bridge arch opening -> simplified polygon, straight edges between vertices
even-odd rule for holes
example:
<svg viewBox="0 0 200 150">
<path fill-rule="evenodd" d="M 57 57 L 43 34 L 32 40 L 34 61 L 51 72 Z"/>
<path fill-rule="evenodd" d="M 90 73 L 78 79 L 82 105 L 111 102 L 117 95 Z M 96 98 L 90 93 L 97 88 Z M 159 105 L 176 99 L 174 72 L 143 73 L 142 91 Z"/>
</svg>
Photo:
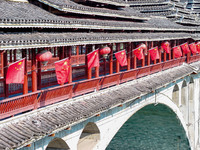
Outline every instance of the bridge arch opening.
<svg viewBox="0 0 200 150">
<path fill-rule="evenodd" d="M 77 150 L 91 150 L 96 146 L 100 139 L 100 132 L 96 124 L 92 122 L 91 122 L 87 123 L 87 124 L 83 130 L 78 143 Z"/>
<path fill-rule="evenodd" d="M 189 142 L 187 138 L 186 133 L 181 123 L 174 112 L 168 106 L 161 104 L 156 105 L 152 104 L 144 107 L 131 116 L 123 125 L 118 132 L 114 137 L 106 149 L 106 150 L 121 149 L 132 149 L 136 150 L 145 149 L 173 149 L 186 150 L 190 150 L 190 147 Z"/>
<path fill-rule="evenodd" d="M 179 88 L 177 84 L 174 86 L 174 87 L 172 95 L 172 100 L 179 108 Z"/>
<path fill-rule="evenodd" d="M 47 150 L 70 150 L 69 146 L 67 144 L 63 139 L 59 138 L 54 138 L 48 145 L 46 149 Z"/>
</svg>

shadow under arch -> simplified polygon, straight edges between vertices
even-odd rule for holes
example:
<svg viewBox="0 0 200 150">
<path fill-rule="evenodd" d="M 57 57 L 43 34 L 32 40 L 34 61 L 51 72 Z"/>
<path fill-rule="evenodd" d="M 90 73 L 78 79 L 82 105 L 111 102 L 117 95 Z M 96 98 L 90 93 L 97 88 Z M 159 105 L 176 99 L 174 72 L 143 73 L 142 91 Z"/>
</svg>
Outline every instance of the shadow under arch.
<svg viewBox="0 0 200 150">
<path fill-rule="evenodd" d="M 167 106 L 162 104 L 155 105 L 151 104 L 144 107 L 131 116 L 121 128 L 112 140 L 106 149 L 106 150 L 121 149 L 127 149 L 142 150 L 149 149 L 172 150 L 170 149 L 188 150 L 190 149 L 189 142 L 186 135 L 185 131 L 182 126 L 174 111 Z"/>
<path fill-rule="evenodd" d="M 63 139 L 59 138 L 54 138 L 48 145 L 46 149 L 47 150 L 70 150 L 69 146 L 67 144 Z"/>
<path fill-rule="evenodd" d="M 84 128 L 82 132 L 77 146 L 77 150 L 91 150 L 96 146 L 100 139 L 100 132 L 96 124 L 92 122 L 89 122 Z"/>
<path fill-rule="evenodd" d="M 179 107 L 179 88 L 177 84 L 174 86 L 174 87 L 172 95 L 172 99 L 175 104 Z"/>
</svg>

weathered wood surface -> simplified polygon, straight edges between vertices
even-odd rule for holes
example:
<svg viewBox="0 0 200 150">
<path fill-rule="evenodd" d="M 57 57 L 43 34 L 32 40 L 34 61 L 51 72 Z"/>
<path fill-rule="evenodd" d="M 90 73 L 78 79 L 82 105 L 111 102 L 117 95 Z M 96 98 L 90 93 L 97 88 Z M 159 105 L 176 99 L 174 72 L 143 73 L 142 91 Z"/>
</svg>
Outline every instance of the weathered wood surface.
<svg viewBox="0 0 200 150">
<path fill-rule="evenodd" d="M 74 101 L 69 103 L 67 102 L 61 105 L 56 105 L 56 107 L 52 107 L 44 110 L 40 110 L 40 113 L 29 113 L 29 115 L 22 118 L 16 120 L 13 118 L 12 122 L 8 122 L 0 125 L 0 131 L 1 129 L 0 138 L 0 149 L 12 148 L 16 148 L 22 146 L 26 143 L 31 143 L 32 140 L 36 140 L 53 132 L 56 130 L 58 131 L 61 128 L 74 125 L 77 122 L 81 120 L 85 120 L 88 118 L 121 104 L 132 99 L 133 100 L 138 97 L 146 94 L 173 81 L 181 78 L 190 74 L 194 71 L 191 67 L 182 65 L 182 66 L 177 67 L 160 72 L 156 74 L 145 77 L 143 80 L 137 79 L 133 82 L 125 86 L 123 84 L 113 89 L 97 92 L 94 93 L 94 94 L 84 98 L 84 99 L 80 96 L 78 101 Z M 200 63 L 198 62 L 191 65 L 200 68 Z"/>
</svg>

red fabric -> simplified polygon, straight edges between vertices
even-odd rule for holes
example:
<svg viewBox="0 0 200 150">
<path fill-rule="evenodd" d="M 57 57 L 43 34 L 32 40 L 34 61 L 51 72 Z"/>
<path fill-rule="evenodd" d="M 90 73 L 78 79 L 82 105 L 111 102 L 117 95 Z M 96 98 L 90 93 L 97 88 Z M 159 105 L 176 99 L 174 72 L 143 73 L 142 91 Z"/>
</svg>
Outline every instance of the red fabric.
<svg viewBox="0 0 200 150">
<path fill-rule="evenodd" d="M 196 44 L 196 48 L 198 53 L 200 53 L 200 44 Z"/>
<path fill-rule="evenodd" d="M 139 47 L 139 48 L 133 50 L 134 55 L 138 58 L 138 60 L 144 59 L 143 49 Z"/>
<path fill-rule="evenodd" d="M 127 65 L 127 61 L 126 52 L 127 51 L 124 50 L 120 51 L 116 53 L 115 54 L 116 59 L 117 59 L 121 66 L 126 66 Z"/>
<path fill-rule="evenodd" d="M 176 46 L 178 47 L 174 47 L 173 50 L 175 58 L 178 58 L 182 56 L 182 52 L 180 46 Z"/>
<path fill-rule="evenodd" d="M 23 60 L 20 60 L 14 63 L 9 65 L 6 77 L 6 84 L 15 83 L 24 84 L 24 73 L 25 63 L 25 59 L 21 59 Z"/>
<path fill-rule="evenodd" d="M 185 43 L 181 45 L 180 44 L 181 48 L 185 54 L 189 53 L 190 51 L 188 44 L 189 43 Z"/>
<path fill-rule="evenodd" d="M 170 53 L 170 46 L 168 42 L 164 42 L 166 43 L 162 43 L 161 46 L 166 52 L 166 53 Z"/>
<path fill-rule="evenodd" d="M 196 44 L 195 43 L 191 43 L 189 46 L 190 50 L 191 50 L 192 54 L 196 54 L 197 52 Z"/>
<path fill-rule="evenodd" d="M 150 54 L 152 60 L 155 60 L 160 58 L 158 50 L 158 47 L 154 47 L 156 48 L 153 48 L 149 50 Z"/>
<path fill-rule="evenodd" d="M 55 70 L 58 84 L 63 84 L 67 82 L 68 81 L 68 77 L 70 72 L 70 67 L 69 58 L 65 58 L 67 59 L 63 59 L 55 62 Z"/>
<path fill-rule="evenodd" d="M 89 69 L 93 67 L 98 67 L 99 65 L 99 50 L 98 49 L 94 51 L 88 54 L 87 53 L 87 57 L 88 69 Z"/>
</svg>

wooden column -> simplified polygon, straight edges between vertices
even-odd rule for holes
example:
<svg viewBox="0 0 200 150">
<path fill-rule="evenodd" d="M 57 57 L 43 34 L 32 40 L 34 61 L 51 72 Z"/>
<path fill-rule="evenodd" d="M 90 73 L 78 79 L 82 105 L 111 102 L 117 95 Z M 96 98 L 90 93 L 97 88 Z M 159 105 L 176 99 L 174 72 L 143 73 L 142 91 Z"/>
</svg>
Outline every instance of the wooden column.
<svg viewBox="0 0 200 150">
<path fill-rule="evenodd" d="M 7 83 L 6 85 L 6 78 L 8 67 L 7 55 L 7 51 L 6 50 L 3 54 L 3 65 L 4 69 L 3 67 L 4 71 L 4 91 L 5 97 L 8 97 L 9 96 L 8 85 Z"/>
<path fill-rule="evenodd" d="M 64 57 L 65 47 L 63 46 L 61 51 L 60 54 L 60 56 L 61 54 L 60 59 L 64 59 Z"/>
<path fill-rule="evenodd" d="M 148 42 L 145 42 L 147 49 L 147 58 L 148 58 L 147 63 L 148 67 L 151 63 L 151 60 L 149 51 L 149 47 Z"/>
<path fill-rule="evenodd" d="M 86 55 L 85 62 L 86 66 L 87 78 L 90 79 L 92 78 L 92 69 L 90 69 L 92 68 L 88 69 L 87 60 L 87 54 L 90 53 L 91 49 L 91 45 L 86 45 Z"/>
<path fill-rule="evenodd" d="M 67 49 L 69 60 L 70 68 L 69 66 L 70 71 L 68 79 L 68 83 L 72 83 L 72 69 L 71 58 L 72 50 L 72 46 L 68 46 Z"/>
<path fill-rule="evenodd" d="M 131 68 L 131 43 L 127 43 L 127 70 L 130 70 Z"/>
<path fill-rule="evenodd" d="M 27 94 L 28 92 L 28 80 L 27 67 L 27 50 L 22 50 L 22 58 L 25 58 L 25 62 L 24 75 L 24 79 L 23 90 L 23 94 Z"/>
<path fill-rule="evenodd" d="M 95 67 L 95 78 L 99 77 L 99 67 Z M 98 49 L 100 46 L 99 45 L 95 45 L 95 49 Z M 99 52 L 99 56 L 100 58 L 100 54 Z"/>
<path fill-rule="evenodd" d="M 37 63 L 37 89 L 40 90 L 41 90 L 41 69 L 42 71 L 41 67 L 41 63 L 39 60 Z M 38 53 L 42 50 L 38 49 Z"/>
<path fill-rule="evenodd" d="M 172 54 L 172 59 L 176 59 L 175 58 L 174 50 Z M 174 40 L 173 47 L 177 46 L 176 45 L 176 40 Z"/>
<path fill-rule="evenodd" d="M 151 44 L 151 48 L 153 48 L 155 44 L 156 43 L 152 41 Z M 153 61 L 155 65 L 157 63 L 157 59 L 156 59 Z"/>
<path fill-rule="evenodd" d="M 160 64 L 162 60 L 162 53 L 161 42 L 157 42 L 158 44 L 159 56 L 160 56 L 159 61 Z"/>
<path fill-rule="evenodd" d="M 112 74 L 113 74 L 113 44 L 110 45 L 111 50 L 110 54 L 108 55 L 110 55 L 109 60 L 109 73 Z"/>
<path fill-rule="evenodd" d="M 170 45 L 170 46 L 169 50 L 170 48 L 169 53 L 168 56 L 169 54 L 169 60 L 171 60 L 172 46 L 173 48 L 172 43 L 172 41 L 169 41 Z"/>
<path fill-rule="evenodd" d="M 12 57 L 12 50 L 8 51 L 10 52 L 10 61 L 8 62 L 12 63 L 13 62 Z"/>
<path fill-rule="evenodd" d="M 133 54 L 135 53 L 132 53 L 132 57 L 133 69 L 136 69 L 137 67 L 137 59 L 135 55 Z M 133 51 L 136 47 L 136 44 L 134 43 L 130 44 L 132 45 L 132 49 Z"/>
<path fill-rule="evenodd" d="M 120 65 L 118 61 L 116 59 L 116 73 L 120 72 Z M 116 50 L 117 52 L 120 51 L 120 43 L 116 43 Z"/>
<path fill-rule="evenodd" d="M 36 65 L 36 49 L 33 49 L 31 50 L 32 54 L 31 66 L 32 76 L 32 92 L 38 91 L 37 90 L 37 77 L 36 68 L 37 70 Z"/>
<path fill-rule="evenodd" d="M 54 51 L 54 57 L 56 57 L 56 50 L 57 48 L 55 46 Z"/>
<path fill-rule="evenodd" d="M 3 56 L 4 57 L 3 55 L 4 51 L 0 51 L 1 63 L 1 75 L 3 78 L 4 74 L 3 75 L 4 71 L 4 68 L 3 70 L 4 64 L 3 66 L 4 62 L 3 60 L 4 60 Z"/>
<path fill-rule="evenodd" d="M 142 67 L 146 66 L 145 65 L 145 55 L 144 55 L 144 59 L 142 59 Z M 144 53 L 144 51 L 142 52 Z"/>
<path fill-rule="evenodd" d="M 14 50 L 14 62 L 17 60 L 16 55 L 16 50 Z"/>
</svg>

